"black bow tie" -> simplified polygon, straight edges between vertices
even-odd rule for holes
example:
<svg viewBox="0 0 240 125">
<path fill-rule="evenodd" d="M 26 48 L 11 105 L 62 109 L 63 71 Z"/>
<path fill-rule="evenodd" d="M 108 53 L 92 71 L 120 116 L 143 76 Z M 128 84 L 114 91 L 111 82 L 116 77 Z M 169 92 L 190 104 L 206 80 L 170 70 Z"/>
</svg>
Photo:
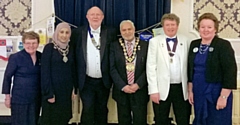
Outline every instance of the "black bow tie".
<svg viewBox="0 0 240 125">
<path fill-rule="evenodd" d="M 172 41 L 175 42 L 176 40 L 176 38 L 166 38 L 167 43 L 168 42 Z"/>
</svg>

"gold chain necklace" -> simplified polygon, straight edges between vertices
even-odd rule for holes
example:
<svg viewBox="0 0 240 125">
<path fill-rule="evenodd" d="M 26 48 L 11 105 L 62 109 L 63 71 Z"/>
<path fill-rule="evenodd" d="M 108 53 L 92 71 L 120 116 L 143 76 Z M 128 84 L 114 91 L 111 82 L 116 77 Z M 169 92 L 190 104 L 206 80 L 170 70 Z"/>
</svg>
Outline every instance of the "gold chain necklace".
<svg viewBox="0 0 240 125">
<path fill-rule="evenodd" d="M 134 61 L 136 53 L 137 47 L 139 43 L 139 39 L 137 36 L 135 39 L 135 45 L 133 50 L 133 54 L 130 56 L 128 56 L 126 48 L 125 43 L 124 43 L 122 38 L 119 38 L 120 45 L 122 46 L 125 58 L 128 63 L 132 63 Z"/>
<path fill-rule="evenodd" d="M 66 63 L 68 60 L 67 54 L 69 53 L 69 45 L 67 45 L 66 49 L 64 49 L 60 48 L 53 40 L 54 48 L 55 49 L 57 49 L 59 53 L 63 56 L 63 59 L 62 60 Z"/>
</svg>

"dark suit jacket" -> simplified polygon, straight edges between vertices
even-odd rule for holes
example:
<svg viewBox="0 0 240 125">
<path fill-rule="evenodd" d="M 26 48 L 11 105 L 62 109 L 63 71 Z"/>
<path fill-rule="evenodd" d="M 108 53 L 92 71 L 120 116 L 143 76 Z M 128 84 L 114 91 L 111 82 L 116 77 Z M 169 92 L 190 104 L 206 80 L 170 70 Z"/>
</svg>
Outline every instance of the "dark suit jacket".
<svg viewBox="0 0 240 125">
<path fill-rule="evenodd" d="M 74 54 L 75 54 L 77 73 L 77 79 L 79 87 L 80 92 L 81 91 L 84 85 L 86 76 L 86 72 L 87 48 L 87 43 L 88 29 L 88 25 L 80 27 L 76 30 L 74 30 L 71 37 L 71 41 L 70 45 L 74 46 L 75 50 Z M 110 88 L 112 84 L 112 82 L 109 71 L 109 50 L 110 42 L 112 42 L 114 41 L 116 37 L 116 33 L 115 29 L 111 28 L 107 28 L 107 27 L 102 25 L 101 28 L 100 38 L 101 42 L 100 54 L 101 64 L 101 70 L 103 82 L 106 88 Z"/>
<path fill-rule="evenodd" d="M 34 66 L 30 55 L 30 54 L 26 53 L 25 49 L 21 51 L 11 55 L 9 58 L 8 64 L 5 71 L 2 89 L 2 94 L 9 94 L 11 93 L 11 103 L 23 104 L 34 103 L 41 100 L 40 74 L 41 65 L 40 67 L 40 65 L 41 53 L 37 51 L 36 54 L 37 60 Z M 11 91 L 12 77 L 13 79 L 13 84 L 12 91 Z"/>
<path fill-rule="evenodd" d="M 219 82 L 221 83 L 223 88 L 232 89 L 236 89 L 237 71 L 236 61 L 235 59 L 234 52 L 229 41 L 219 38 L 216 35 L 209 46 L 209 51 L 206 63 L 206 82 L 213 83 Z M 189 82 L 193 82 L 192 81 L 194 70 L 194 62 L 195 56 L 198 51 L 194 53 L 194 48 L 199 48 L 199 47 L 201 43 L 201 39 L 197 39 L 197 40 L 192 41 L 191 45 L 190 45 L 188 61 L 188 78 Z"/>
<path fill-rule="evenodd" d="M 123 87 L 128 84 L 127 81 L 126 62 L 122 47 L 119 42 L 120 41 L 115 41 L 115 42 L 111 44 L 110 51 L 110 66 L 111 76 L 113 80 L 113 98 L 118 103 L 122 103 L 122 104 L 126 103 L 126 101 L 128 94 L 122 91 Z M 148 43 L 143 41 L 140 41 L 139 45 L 138 45 L 136 54 L 137 56 L 135 66 L 135 76 L 134 83 L 137 83 L 140 88 L 136 93 L 132 94 L 135 98 L 136 102 L 142 104 L 146 104 L 149 100 L 148 92 L 147 88 L 146 69 L 146 63 L 147 55 Z"/>
</svg>

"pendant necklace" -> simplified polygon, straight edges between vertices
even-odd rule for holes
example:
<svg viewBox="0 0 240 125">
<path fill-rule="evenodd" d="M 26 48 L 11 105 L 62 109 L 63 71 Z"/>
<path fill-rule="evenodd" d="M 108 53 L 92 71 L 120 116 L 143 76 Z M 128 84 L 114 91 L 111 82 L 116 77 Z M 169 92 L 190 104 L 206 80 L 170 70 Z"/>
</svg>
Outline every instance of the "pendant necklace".
<svg viewBox="0 0 240 125">
<path fill-rule="evenodd" d="M 57 49 L 58 51 L 63 57 L 62 59 L 64 63 L 65 61 L 65 64 L 68 60 L 67 54 L 69 53 L 69 45 L 67 45 L 66 49 L 63 49 L 58 46 L 55 42 L 53 42 L 54 46 L 54 49 Z"/>
<path fill-rule="evenodd" d="M 140 51 L 140 46 L 138 45 L 139 43 L 139 39 L 137 36 L 135 39 L 135 46 L 134 46 L 132 55 L 130 57 L 127 53 L 127 50 L 122 38 L 119 39 L 120 45 L 122 46 L 124 54 L 126 61 L 126 70 L 129 71 L 134 71 L 135 70 L 135 66 L 133 62 L 136 56 L 137 47 L 137 45 Z"/>
</svg>

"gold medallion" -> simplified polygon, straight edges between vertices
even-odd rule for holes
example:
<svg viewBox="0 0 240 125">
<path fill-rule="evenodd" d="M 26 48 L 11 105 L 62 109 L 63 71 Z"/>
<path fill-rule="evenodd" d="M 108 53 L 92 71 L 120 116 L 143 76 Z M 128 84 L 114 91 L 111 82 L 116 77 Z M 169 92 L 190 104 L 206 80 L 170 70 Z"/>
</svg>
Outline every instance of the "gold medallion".
<svg viewBox="0 0 240 125">
<path fill-rule="evenodd" d="M 127 71 L 134 71 L 135 68 L 134 63 L 126 63 L 126 67 Z"/>
<path fill-rule="evenodd" d="M 67 45 L 66 49 L 63 49 L 58 46 L 55 42 L 56 41 L 53 41 L 54 47 L 54 49 L 57 49 L 58 51 L 63 57 L 62 59 L 64 63 L 65 61 L 65 64 L 68 60 L 67 54 L 69 53 L 69 45 Z"/>
<path fill-rule="evenodd" d="M 140 45 L 138 45 L 139 43 L 139 39 L 137 36 L 135 40 L 135 45 L 133 49 L 133 52 L 131 56 L 128 56 L 125 44 L 124 43 L 122 38 L 119 38 L 120 45 L 122 46 L 124 54 L 126 61 L 126 62 L 130 63 L 134 61 L 136 56 L 137 50 L 137 46 L 139 51 L 140 49 Z"/>
<path fill-rule="evenodd" d="M 69 59 L 65 56 L 63 57 L 63 61 L 66 63 L 68 60 Z"/>
</svg>

